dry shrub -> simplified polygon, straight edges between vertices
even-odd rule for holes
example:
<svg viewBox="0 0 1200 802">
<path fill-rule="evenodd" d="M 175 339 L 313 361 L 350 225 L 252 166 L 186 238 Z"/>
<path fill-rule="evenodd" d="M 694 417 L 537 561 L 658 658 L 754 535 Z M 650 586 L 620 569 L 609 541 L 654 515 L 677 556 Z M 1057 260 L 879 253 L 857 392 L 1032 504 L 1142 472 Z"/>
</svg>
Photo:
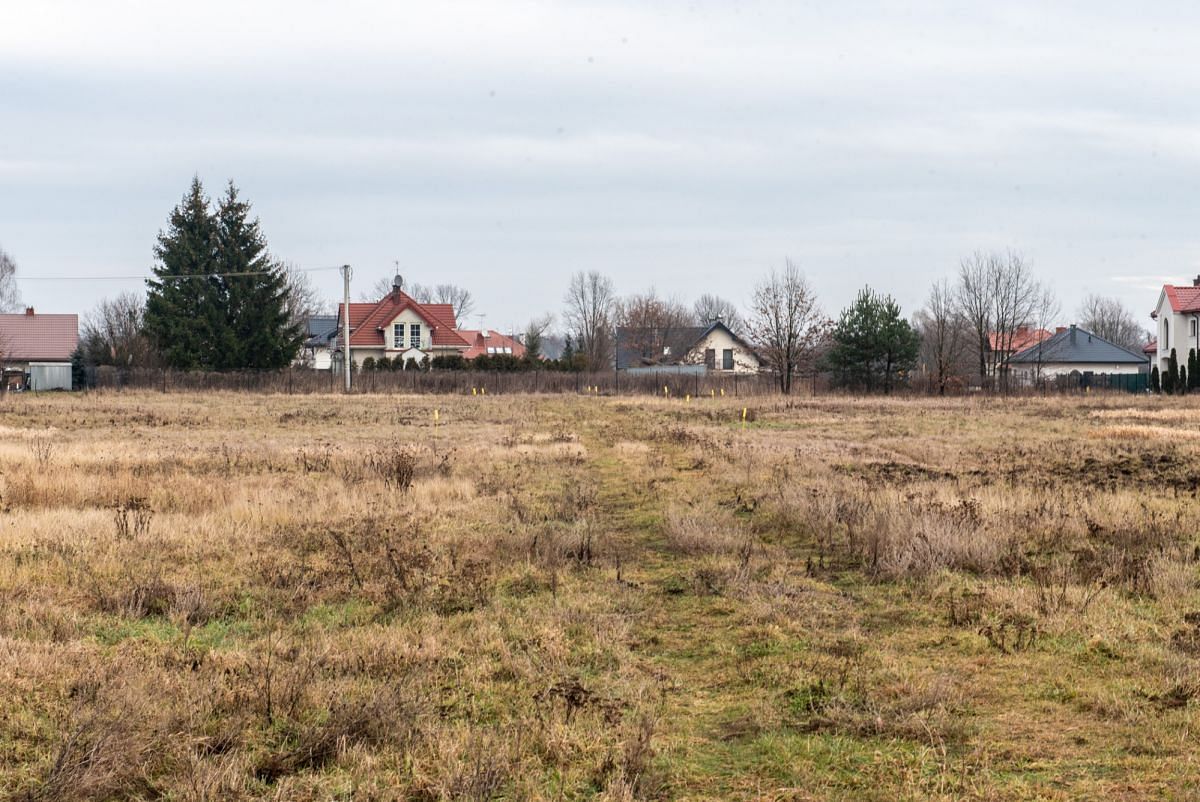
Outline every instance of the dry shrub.
<svg viewBox="0 0 1200 802">
<path fill-rule="evenodd" d="M 282 742 L 259 761 L 254 771 L 258 778 L 269 782 L 306 770 L 323 768 L 348 749 L 357 746 L 376 746 L 382 744 L 403 748 L 414 741 L 418 735 L 422 706 L 408 696 L 407 687 L 388 685 L 369 689 L 331 692 L 324 703 L 291 715 L 285 725 L 279 728 Z"/>
<path fill-rule="evenodd" d="M 34 436 L 29 440 L 28 447 L 36 465 L 39 470 L 45 470 L 48 466 L 54 454 L 55 448 L 53 441 L 49 437 L 43 436 Z"/>
<path fill-rule="evenodd" d="M 443 615 L 472 610 L 487 603 L 495 593 L 496 565 L 494 560 L 473 550 L 466 555 L 457 543 L 441 543 L 424 532 L 422 523 L 412 519 L 398 525 L 370 517 L 329 528 L 316 547 L 335 568 L 334 577 L 340 576 L 350 594 L 378 602 L 387 612 L 408 606 L 425 606 Z M 321 581 L 314 573 L 297 578 Z"/>
<path fill-rule="evenodd" d="M 960 687 L 948 677 L 940 675 L 929 679 L 909 679 L 887 682 L 886 678 L 860 679 L 852 684 L 821 679 L 788 695 L 793 714 L 799 717 L 802 729 L 812 732 L 830 732 L 858 737 L 897 738 L 938 746 L 963 742 L 969 735 L 965 697 Z"/>
<path fill-rule="evenodd" d="M 162 793 L 155 778 L 179 758 L 180 739 L 176 737 L 181 724 L 170 704 L 164 705 L 154 700 L 164 689 L 150 687 L 140 681 L 137 670 L 111 668 L 105 677 L 81 679 L 70 690 L 75 703 L 62 725 L 50 763 L 40 782 L 17 799 L 91 802 L 119 798 L 126 799 L 159 797 Z"/>
<path fill-rule="evenodd" d="M 688 556 L 725 555 L 737 552 L 745 540 L 745 533 L 740 531 L 740 526 L 732 516 L 716 510 L 702 511 L 674 507 L 667 511 L 664 532 L 668 547 L 675 553 Z"/>
<path fill-rule="evenodd" d="M 149 534 L 151 522 L 154 513 L 146 499 L 139 497 L 129 497 L 113 505 L 116 534 L 119 539 L 127 540 L 140 538 Z"/>
<path fill-rule="evenodd" d="M 368 455 L 367 460 L 368 470 L 382 480 L 387 485 L 406 492 L 412 485 L 415 474 L 417 461 L 416 456 L 411 449 L 400 447 L 383 448 Z"/>
</svg>

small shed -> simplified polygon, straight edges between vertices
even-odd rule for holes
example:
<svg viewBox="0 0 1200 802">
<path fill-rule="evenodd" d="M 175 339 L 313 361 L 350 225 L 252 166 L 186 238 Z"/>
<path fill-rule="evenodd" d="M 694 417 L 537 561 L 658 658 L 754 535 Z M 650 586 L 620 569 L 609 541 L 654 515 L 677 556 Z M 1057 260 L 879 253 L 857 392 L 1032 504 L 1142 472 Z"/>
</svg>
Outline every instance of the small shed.
<svg viewBox="0 0 1200 802">
<path fill-rule="evenodd" d="M 34 391 L 63 390 L 72 391 L 72 367 L 71 363 L 32 362 L 28 364 L 30 389 Z"/>
</svg>

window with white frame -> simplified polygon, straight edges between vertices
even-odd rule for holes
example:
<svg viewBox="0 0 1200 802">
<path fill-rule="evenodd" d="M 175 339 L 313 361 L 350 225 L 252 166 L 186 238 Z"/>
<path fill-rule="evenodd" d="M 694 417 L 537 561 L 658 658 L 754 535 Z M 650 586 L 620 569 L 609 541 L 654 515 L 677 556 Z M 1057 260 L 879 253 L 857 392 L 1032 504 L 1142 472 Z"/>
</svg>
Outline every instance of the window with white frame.
<svg viewBox="0 0 1200 802">
<path fill-rule="evenodd" d="M 1190 319 L 1190 336 L 1195 337 L 1197 333 L 1197 321 L 1194 317 Z"/>
<path fill-rule="evenodd" d="M 409 325 L 409 331 L 410 335 L 409 340 L 409 344 L 411 348 L 421 348 L 421 325 L 414 323 Z"/>
<path fill-rule="evenodd" d="M 404 324 L 394 324 L 393 329 L 393 348 L 399 348 L 403 347 L 404 333 Z"/>
</svg>

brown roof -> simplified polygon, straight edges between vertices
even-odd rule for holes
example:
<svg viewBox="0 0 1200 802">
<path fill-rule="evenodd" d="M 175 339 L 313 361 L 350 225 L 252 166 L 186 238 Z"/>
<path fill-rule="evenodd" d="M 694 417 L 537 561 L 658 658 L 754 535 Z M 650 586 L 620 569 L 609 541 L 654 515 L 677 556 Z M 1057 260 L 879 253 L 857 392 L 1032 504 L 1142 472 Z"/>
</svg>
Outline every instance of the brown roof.
<svg viewBox="0 0 1200 802">
<path fill-rule="evenodd" d="M 0 314 L 0 355 L 10 361 L 69 361 L 78 343 L 78 314 L 35 314 L 27 312 L 15 314 Z"/>
</svg>

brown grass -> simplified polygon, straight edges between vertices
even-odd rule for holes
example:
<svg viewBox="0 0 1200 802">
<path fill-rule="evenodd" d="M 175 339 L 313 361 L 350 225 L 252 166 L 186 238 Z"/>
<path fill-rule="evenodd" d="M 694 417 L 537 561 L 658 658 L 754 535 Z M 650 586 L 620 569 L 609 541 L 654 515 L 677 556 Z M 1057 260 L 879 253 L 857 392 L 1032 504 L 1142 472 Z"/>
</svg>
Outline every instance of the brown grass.
<svg viewBox="0 0 1200 802">
<path fill-rule="evenodd" d="M 657 799 L 1136 798 L 1185 795 L 1200 779 L 1189 757 L 1200 711 L 1200 530 L 1191 524 L 1200 480 L 1199 408 L 1187 399 L 757 399 L 744 427 L 739 399 L 609 399 L 593 397 L 309 397 L 103 394 L 6 398 L 0 414 L 0 785 L 12 799 Z"/>
</svg>

